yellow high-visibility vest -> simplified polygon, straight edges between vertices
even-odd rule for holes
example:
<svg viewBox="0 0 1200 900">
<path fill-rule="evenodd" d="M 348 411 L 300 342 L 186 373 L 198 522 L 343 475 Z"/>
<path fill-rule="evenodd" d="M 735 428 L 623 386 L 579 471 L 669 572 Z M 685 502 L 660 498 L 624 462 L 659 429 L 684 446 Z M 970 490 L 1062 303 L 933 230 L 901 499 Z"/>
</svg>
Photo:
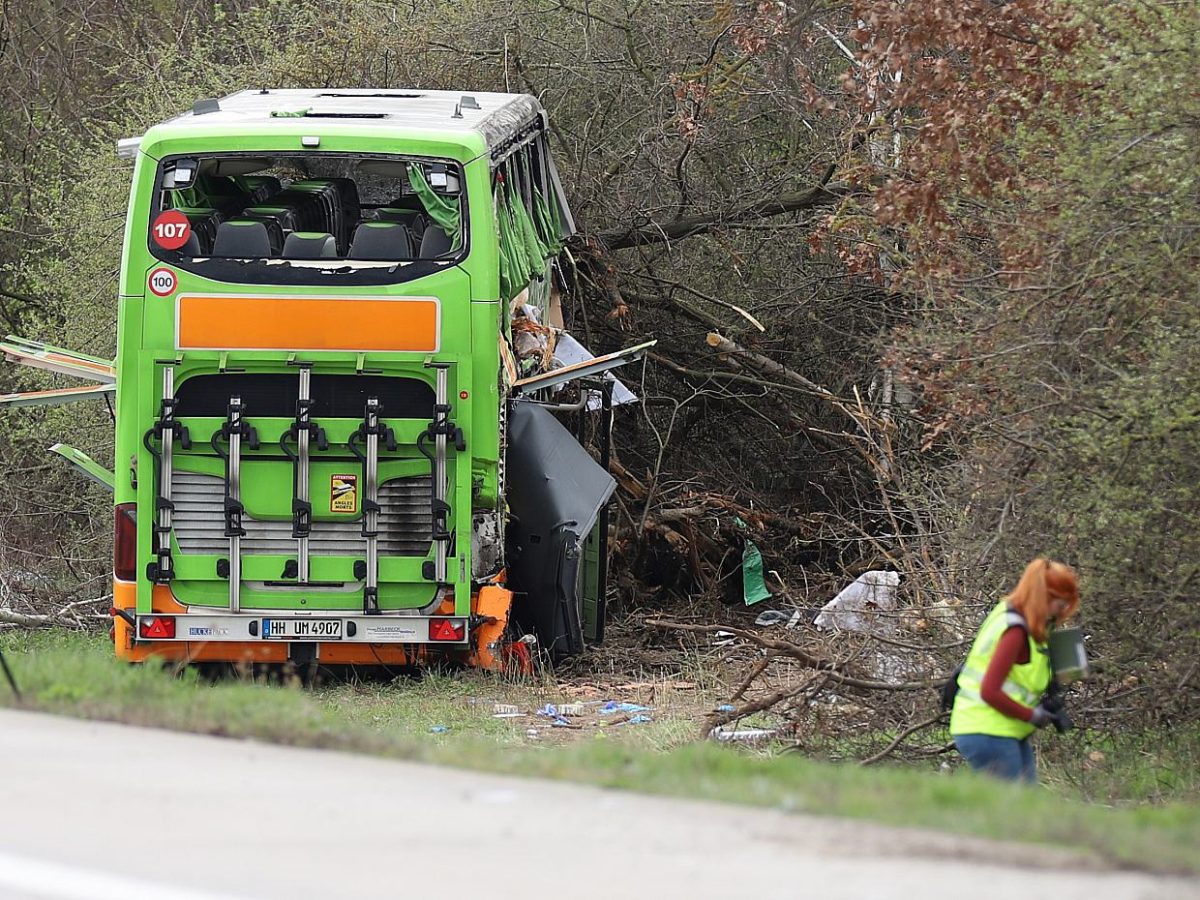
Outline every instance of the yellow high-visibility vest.
<svg viewBox="0 0 1200 900">
<path fill-rule="evenodd" d="M 951 715 L 950 728 L 951 735 L 978 734 L 1023 739 L 1035 730 L 1035 726 L 1022 720 L 1005 715 L 984 701 L 981 695 L 982 681 L 1001 637 L 1008 628 L 1014 625 L 1026 628 L 1030 654 L 1030 662 L 1013 666 L 1002 688 L 1004 695 L 1025 706 L 1035 707 L 1049 686 L 1052 676 L 1047 644 L 1038 643 L 1029 633 L 1022 615 L 1011 608 L 1002 600 L 986 617 L 973 643 L 958 679 L 958 690 Z"/>
</svg>

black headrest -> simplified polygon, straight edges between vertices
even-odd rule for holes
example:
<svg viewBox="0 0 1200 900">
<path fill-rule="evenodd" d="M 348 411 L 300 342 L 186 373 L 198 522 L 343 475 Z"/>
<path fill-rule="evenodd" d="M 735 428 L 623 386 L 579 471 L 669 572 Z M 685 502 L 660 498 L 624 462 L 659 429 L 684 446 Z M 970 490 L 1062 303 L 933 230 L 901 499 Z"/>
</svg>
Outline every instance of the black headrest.
<svg viewBox="0 0 1200 900">
<path fill-rule="evenodd" d="M 237 219 L 221 223 L 218 227 L 211 256 L 217 257 L 250 259 L 255 258 L 269 258 L 272 254 L 272 248 L 266 225 L 260 221 Z"/>
<path fill-rule="evenodd" d="M 408 260 L 414 258 L 410 232 L 406 226 L 400 223 L 382 222 L 365 222 L 356 229 L 350 250 L 349 258 L 359 260 Z"/>
<path fill-rule="evenodd" d="M 451 249 L 451 239 L 442 228 L 431 223 L 424 231 L 420 248 L 420 259 L 434 258 L 442 255 Z"/>
<path fill-rule="evenodd" d="M 376 210 L 376 220 L 384 222 L 396 222 L 406 225 L 415 239 L 419 240 L 423 233 L 425 226 L 425 217 L 423 212 L 416 210 L 392 207 L 382 207 Z"/>
<path fill-rule="evenodd" d="M 184 244 L 180 249 L 181 254 L 188 257 L 196 257 L 201 255 L 201 247 L 199 239 L 195 231 L 190 231 Z"/>
<path fill-rule="evenodd" d="M 293 232 L 287 236 L 283 248 L 282 257 L 286 259 L 311 260 L 330 258 L 336 258 L 337 254 L 336 240 L 332 234 L 317 232 Z"/>
</svg>

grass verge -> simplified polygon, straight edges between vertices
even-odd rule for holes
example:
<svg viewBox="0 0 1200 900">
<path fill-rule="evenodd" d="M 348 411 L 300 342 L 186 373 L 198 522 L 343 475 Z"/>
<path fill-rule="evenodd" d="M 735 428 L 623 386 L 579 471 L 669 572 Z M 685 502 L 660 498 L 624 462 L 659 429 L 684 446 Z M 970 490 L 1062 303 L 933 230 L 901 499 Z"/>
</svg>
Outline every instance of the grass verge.
<svg viewBox="0 0 1200 900">
<path fill-rule="evenodd" d="M 753 805 L 1089 851 L 1117 865 L 1164 872 L 1200 872 L 1200 804 L 1181 803 L 1113 809 L 1068 799 L 1045 789 L 1025 789 L 960 772 L 951 775 L 896 767 L 864 769 L 854 765 L 817 762 L 794 754 L 772 757 L 757 756 L 695 740 L 692 721 L 668 718 L 649 727 L 597 730 L 594 735 L 566 746 L 528 745 L 522 728 L 475 707 L 482 687 L 505 688 L 476 674 L 461 678 L 430 677 L 419 683 L 367 686 L 344 685 L 316 691 L 233 680 L 208 685 L 190 670 L 175 678 L 156 667 L 129 667 L 115 662 L 104 639 L 66 633 L 43 632 L 30 635 L 8 635 L 3 646 L 25 694 L 25 707 L 54 713 L 301 746 L 347 750 L 483 770 L 575 781 L 650 793 Z M 0 685 L 0 704 L 14 703 L 6 685 Z"/>
</svg>

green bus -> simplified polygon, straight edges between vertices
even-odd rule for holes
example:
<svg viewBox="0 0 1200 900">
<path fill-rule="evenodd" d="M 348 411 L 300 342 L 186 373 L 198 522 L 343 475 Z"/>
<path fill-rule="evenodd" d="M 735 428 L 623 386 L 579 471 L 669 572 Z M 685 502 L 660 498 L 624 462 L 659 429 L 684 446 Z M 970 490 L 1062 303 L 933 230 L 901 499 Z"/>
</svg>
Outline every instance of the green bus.
<svg viewBox="0 0 1200 900">
<path fill-rule="evenodd" d="M 138 662 L 154 655 L 190 662 L 405 665 L 446 657 L 489 669 L 527 665 L 531 643 L 553 656 L 574 654 L 603 633 L 605 507 L 615 483 L 555 414 L 555 407 L 610 412 L 617 383 L 608 370 L 644 352 L 645 345 L 596 359 L 563 330 L 553 263 L 574 226 L 550 150 L 546 113 L 531 95 L 411 90 L 262 89 L 209 100 L 118 145 L 134 163 L 120 282 L 116 359 L 111 362 L 12 337 L 2 347 L 8 358 L 94 381 L 86 387 L 1 397 L 8 404 L 74 401 L 116 392 L 115 467 L 109 473 L 69 446 L 56 449 L 114 490 L 114 638 L 117 657 Z M 555 393 L 570 380 L 580 380 L 579 401 L 556 402 Z"/>
</svg>

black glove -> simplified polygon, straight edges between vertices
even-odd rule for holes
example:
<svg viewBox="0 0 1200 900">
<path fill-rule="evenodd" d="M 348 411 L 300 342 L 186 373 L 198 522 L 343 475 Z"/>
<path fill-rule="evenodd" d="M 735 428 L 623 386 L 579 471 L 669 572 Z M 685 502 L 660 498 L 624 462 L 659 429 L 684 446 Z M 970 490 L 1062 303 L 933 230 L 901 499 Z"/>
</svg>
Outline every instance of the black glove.
<svg viewBox="0 0 1200 900">
<path fill-rule="evenodd" d="M 1052 723 L 1057 725 L 1058 717 L 1058 713 L 1050 711 L 1044 705 L 1040 704 L 1033 708 L 1030 723 L 1040 729 Z"/>
</svg>

